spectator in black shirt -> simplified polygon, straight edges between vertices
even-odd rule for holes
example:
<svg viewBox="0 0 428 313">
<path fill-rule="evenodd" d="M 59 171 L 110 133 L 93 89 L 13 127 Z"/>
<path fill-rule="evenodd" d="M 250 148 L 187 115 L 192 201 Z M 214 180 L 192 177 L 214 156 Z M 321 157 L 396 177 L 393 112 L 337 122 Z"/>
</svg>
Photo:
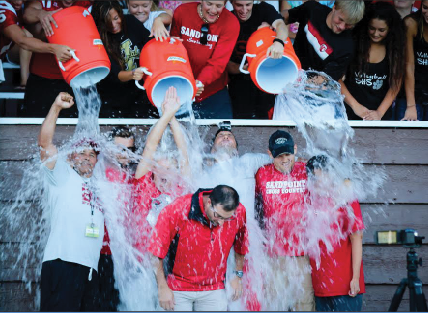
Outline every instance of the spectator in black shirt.
<svg viewBox="0 0 428 313">
<path fill-rule="evenodd" d="M 142 23 L 133 15 L 124 15 L 121 7 L 117 1 L 99 1 L 94 4 L 92 13 L 103 43 L 111 62 L 111 70 L 109 75 L 98 84 L 98 90 L 100 94 L 102 102 L 100 117 L 148 117 L 152 114 L 149 110 L 156 110 L 150 103 L 145 92 L 138 89 L 135 85 L 134 80 L 141 80 L 144 74 L 142 68 L 139 67 L 139 59 L 141 50 L 145 44 L 149 41 L 150 31 L 146 29 Z"/>
<path fill-rule="evenodd" d="M 315 1 L 306 1 L 301 5 L 290 10 L 285 10 L 281 12 L 287 25 L 288 24 L 298 22 L 299 28 L 294 44 L 295 51 L 300 60 L 304 70 L 312 69 L 318 71 L 323 71 L 334 79 L 339 80 L 345 73 L 352 56 L 353 50 L 353 43 L 351 29 L 363 18 L 364 8 L 364 1 L 354 1 L 336 0 L 333 10 Z"/>
<path fill-rule="evenodd" d="M 267 52 L 269 56 L 277 59 L 282 57 L 284 49 L 283 42 L 288 38 L 288 30 L 281 16 L 272 5 L 263 2 L 254 5 L 253 1 L 239 1 L 233 0 L 232 3 L 234 10 L 232 11 L 238 19 L 241 25 L 239 36 L 227 68 L 230 75 L 229 92 L 232 102 L 234 118 L 251 119 L 251 118 L 264 119 L 268 119 L 268 112 L 273 106 L 275 102 L 275 95 L 266 93 L 257 88 L 249 76 L 241 73 L 239 69 L 242 58 L 246 51 L 246 45 L 249 38 L 259 27 L 267 27 L 272 26 L 276 31 L 276 36 L 279 40 L 274 42 Z"/>
<path fill-rule="evenodd" d="M 356 51 L 344 81 L 340 80 L 342 92 L 345 96 L 346 107 L 349 120 L 392 120 L 391 106 L 400 89 L 403 80 L 405 68 L 405 35 L 404 24 L 399 14 L 391 4 L 386 2 L 378 2 L 369 6 L 362 21 L 355 30 Z"/>
</svg>

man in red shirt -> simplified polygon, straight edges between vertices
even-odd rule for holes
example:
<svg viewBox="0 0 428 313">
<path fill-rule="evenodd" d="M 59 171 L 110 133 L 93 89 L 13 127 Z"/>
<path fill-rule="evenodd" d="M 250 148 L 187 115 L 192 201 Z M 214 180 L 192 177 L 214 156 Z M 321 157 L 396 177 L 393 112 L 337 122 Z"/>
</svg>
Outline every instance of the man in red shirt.
<svg viewBox="0 0 428 313">
<path fill-rule="evenodd" d="M 228 76 L 226 68 L 237 40 L 239 33 L 240 26 L 236 17 L 225 8 L 225 1 L 202 1 L 183 4 L 175 10 L 171 30 L 171 36 L 176 36 L 182 38 L 188 54 L 193 73 L 200 87 L 196 95 L 196 101 L 193 105 L 193 109 L 199 118 L 223 118 L 228 119 L 232 118 L 232 108 L 230 98 L 226 87 L 228 83 Z"/>
<path fill-rule="evenodd" d="M 295 161 L 295 156 L 297 149 L 292 137 L 288 132 L 278 130 L 269 138 L 269 153 L 274 163 L 261 167 L 256 174 L 256 217 L 265 233 L 267 240 L 267 250 L 270 260 L 271 277 L 267 277 L 266 286 L 266 302 L 268 307 L 262 309 L 285 311 L 291 309 L 299 311 L 314 311 L 313 290 L 308 257 L 304 255 L 304 240 L 305 236 L 304 215 L 304 198 L 307 177 L 304 163 Z"/>
<path fill-rule="evenodd" d="M 313 207 L 316 213 L 311 220 L 317 225 L 307 226 L 313 229 L 325 229 L 326 238 L 319 240 L 319 249 L 317 255 L 311 255 L 312 280 L 313 284 L 317 311 L 361 311 L 363 294 L 365 290 L 362 257 L 362 242 L 364 225 L 360 206 L 357 200 L 353 200 L 349 205 L 334 208 L 334 199 L 330 199 L 331 195 L 328 189 L 335 189 L 331 173 L 329 169 L 329 159 L 323 155 L 313 156 L 307 163 L 306 168 L 308 173 L 309 209 Z M 349 188 L 348 184 L 339 187 Z"/>
<path fill-rule="evenodd" d="M 33 53 L 30 63 L 30 74 L 28 79 L 24 101 L 24 105 L 19 115 L 26 117 L 38 117 L 46 115 L 48 108 L 46 104 L 51 102 L 57 93 L 64 90 L 73 95 L 72 89 L 64 80 L 56 58 L 53 55 L 45 53 Z M 52 35 L 57 25 L 53 17 L 54 13 L 71 6 L 81 6 L 89 10 L 92 5 L 92 1 L 77 1 L 70 0 L 66 1 L 31 1 L 26 5 L 23 17 L 29 31 L 36 38 L 46 41 L 46 38 Z M 77 107 L 67 112 L 62 112 L 61 117 L 77 117 Z M 73 49 L 68 46 L 68 50 Z M 51 23 L 54 25 L 53 29 Z"/>
<path fill-rule="evenodd" d="M 159 258 L 156 275 L 158 284 L 158 294 L 160 306 L 165 310 L 186 311 L 227 311 L 227 298 L 224 285 L 228 255 L 233 245 L 235 250 L 236 265 L 235 278 L 231 281 L 231 285 L 234 290 L 234 300 L 240 297 L 242 293 L 242 281 L 244 257 L 248 250 L 248 244 L 245 207 L 239 203 L 239 196 L 234 188 L 224 185 L 220 185 L 211 190 L 199 189 L 194 195 L 190 194 L 179 198 L 161 212 L 150 242 L 149 250 L 154 256 Z M 165 260 L 167 265 L 166 274 L 163 265 Z"/>
</svg>

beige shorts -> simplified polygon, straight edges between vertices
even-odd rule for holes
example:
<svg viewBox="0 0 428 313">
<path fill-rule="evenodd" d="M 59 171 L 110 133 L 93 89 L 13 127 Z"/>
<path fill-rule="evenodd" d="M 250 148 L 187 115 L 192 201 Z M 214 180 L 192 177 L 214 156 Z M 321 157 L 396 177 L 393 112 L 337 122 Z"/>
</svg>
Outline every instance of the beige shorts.
<svg viewBox="0 0 428 313">
<path fill-rule="evenodd" d="M 227 311 L 227 298 L 225 289 L 217 289 L 219 290 L 205 291 L 173 291 L 175 303 L 174 307 L 174 311 Z"/>
<path fill-rule="evenodd" d="M 272 275 L 266 278 L 266 283 L 265 290 L 266 298 L 264 310 L 273 311 L 314 311 L 315 307 L 314 292 L 312 284 L 311 271 L 309 260 L 307 256 L 296 257 L 282 256 L 278 256 L 274 258 L 269 258 L 269 264 L 272 270 Z"/>
</svg>

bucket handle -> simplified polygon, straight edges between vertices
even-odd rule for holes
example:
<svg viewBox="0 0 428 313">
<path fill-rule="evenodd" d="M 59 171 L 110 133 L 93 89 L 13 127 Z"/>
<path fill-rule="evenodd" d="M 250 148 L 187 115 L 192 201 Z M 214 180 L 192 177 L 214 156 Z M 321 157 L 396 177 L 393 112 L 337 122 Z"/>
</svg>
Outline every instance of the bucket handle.
<svg viewBox="0 0 428 313">
<path fill-rule="evenodd" d="M 90 13 L 89 11 L 85 9 L 83 13 L 84 18 L 85 17 L 91 14 Z"/>
<path fill-rule="evenodd" d="M 154 74 L 150 72 L 149 72 L 147 68 L 143 67 L 141 68 L 144 73 L 145 74 L 149 76 L 151 76 Z M 136 80 L 135 79 L 135 84 L 139 89 L 144 90 L 145 90 L 144 86 L 140 85 L 138 81 Z"/>
<path fill-rule="evenodd" d="M 246 62 L 247 57 L 252 58 L 256 57 L 256 55 L 255 54 L 251 54 L 245 53 L 245 54 L 242 59 L 239 69 L 242 73 L 246 74 L 250 74 L 250 72 L 246 70 L 243 69 L 243 68 L 245 64 L 245 60 Z"/>
<path fill-rule="evenodd" d="M 74 51 L 76 50 L 70 50 L 70 53 L 75 61 L 78 62 L 80 62 L 80 59 L 78 59 Z M 61 61 L 59 61 L 58 60 L 59 66 L 61 69 L 61 70 L 65 72 L 66 70 Z"/>
</svg>

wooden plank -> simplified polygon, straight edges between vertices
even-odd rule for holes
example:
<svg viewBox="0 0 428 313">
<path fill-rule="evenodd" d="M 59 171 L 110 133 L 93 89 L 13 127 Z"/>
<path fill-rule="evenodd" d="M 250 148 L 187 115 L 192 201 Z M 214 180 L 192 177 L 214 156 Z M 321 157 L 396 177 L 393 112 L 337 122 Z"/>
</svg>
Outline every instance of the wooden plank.
<svg viewBox="0 0 428 313">
<path fill-rule="evenodd" d="M 400 246 L 377 246 L 365 245 L 363 251 L 363 256 L 365 280 L 367 284 L 397 284 L 407 275 L 406 268 L 406 256 L 408 249 Z M 0 281 L 18 281 L 24 276 L 31 281 L 38 281 L 43 247 L 36 247 L 36 245 L 21 245 L 17 244 L 11 245 L 0 243 L 0 247 L 3 252 L 0 256 Z M 416 249 L 418 254 L 423 260 L 428 260 L 428 244 Z M 418 272 L 420 279 L 424 282 L 428 282 L 428 272 L 421 267 Z"/>
<path fill-rule="evenodd" d="M 373 244 L 375 231 L 380 230 L 399 230 L 408 228 L 412 228 L 418 231 L 419 235 L 424 236 L 428 238 L 428 224 L 425 219 L 420 217 L 428 216 L 428 205 L 389 205 L 385 206 L 369 205 L 362 205 L 362 210 L 364 222 L 366 228 L 364 234 L 364 243 L 368 244 L 369 243 Z M 424 242 L 428 242 L 427 238 Z"/>
<path fill-rule="evenodd" d="M 428 129 L 409 129 L 355 128 L 355 137 L 350 146 L 356 151 L 356 156 L 366 163 L 401 164 L 428 164 L 428 158 L 424 158 L 428 153 Z M 0 125 L 0 160 L 20 160 L 27 159 L 39 152 L 36 145 L 38 133 L 40 129 L 40 125 Z M 237 126 L 233 130 L 240 145 L 239 149 L 241 154 L 248 152 L 266 152 L 270 135 L 277 129 L 284 129 L 289 131 L 295 138 L 299 151 L 303 152 L 306 146 L 300 133 L 293 127 L 243 127 Z M 57 126 L 55 138 L 56 143 L 60 143 L 70 138 L 76 126 Z M 210 143 L 217 130 L 217 126 L 201 126 L 200 129 L 208 129 L 208 133 L 204 142 Z M 144 140 L 149 126 L 136 126 L 138 140 Z M 111 126 L 102 126 L 100 131 L 104 132 L 111 128 Z M 393 144 L 390 143 L 393 138 Z"/>
<path fill-rule="evenodd" d="M 30 288 L 26 288 L 26 284 L 19 282 L 14 282 L 10 283 L 6 282 L 0 282 L 0 311 L 20 311 L 18 312 L 27 311 L 33 312 L 39 310 L 40 302 L 40 283 L 31 283 Z"/>
<path fill-rule="evenodd" d="M 389 307 L 397 286 L 393 285 L 366 285 L 366 292 L 363 297 L 363 311 L 367 312 L 371 312 L 388 311 Z M 409 294 L 407 289 L 404 295 L 400 305 L 397 311 L 409 311 Z M 428 294 L 428 285 L 425 284 L 423 288 L 424 293 L 427 297 Z"/>
<path fill-rule="evenodd" d="M 428 181 L 428 166 L 418 165 L 408 165 L 404 166 L 396 165 L 386 165 L 384 168 L 388 177 L 382 189 L 376 197 L 372 196 L 366 199 L 360 199 L 360 203 L 397 203 L 401 204 L 405 203 L 414 204 L 428 204 L 428 195 L 427 191 Z M 0 201 L 15 200 L 18 192 L 24 170 L 28 170 L 30 163 L 18 161 L 4 161 L 0 163 L 0 186 L 4 189 L 0 191 Z M 38 167 L 33 164 L 31 174 L 35 177 L 26 180 L 24 186 L 27 187 L 30 182 L 36 180 L 37 171 Z M 379 168 L 378 166 L 368 165 L 364 169 L 369 173 L 376 174 Z M 30 196 L 24 200 L 37 200 L 38 197 Z"/>
</svg>

